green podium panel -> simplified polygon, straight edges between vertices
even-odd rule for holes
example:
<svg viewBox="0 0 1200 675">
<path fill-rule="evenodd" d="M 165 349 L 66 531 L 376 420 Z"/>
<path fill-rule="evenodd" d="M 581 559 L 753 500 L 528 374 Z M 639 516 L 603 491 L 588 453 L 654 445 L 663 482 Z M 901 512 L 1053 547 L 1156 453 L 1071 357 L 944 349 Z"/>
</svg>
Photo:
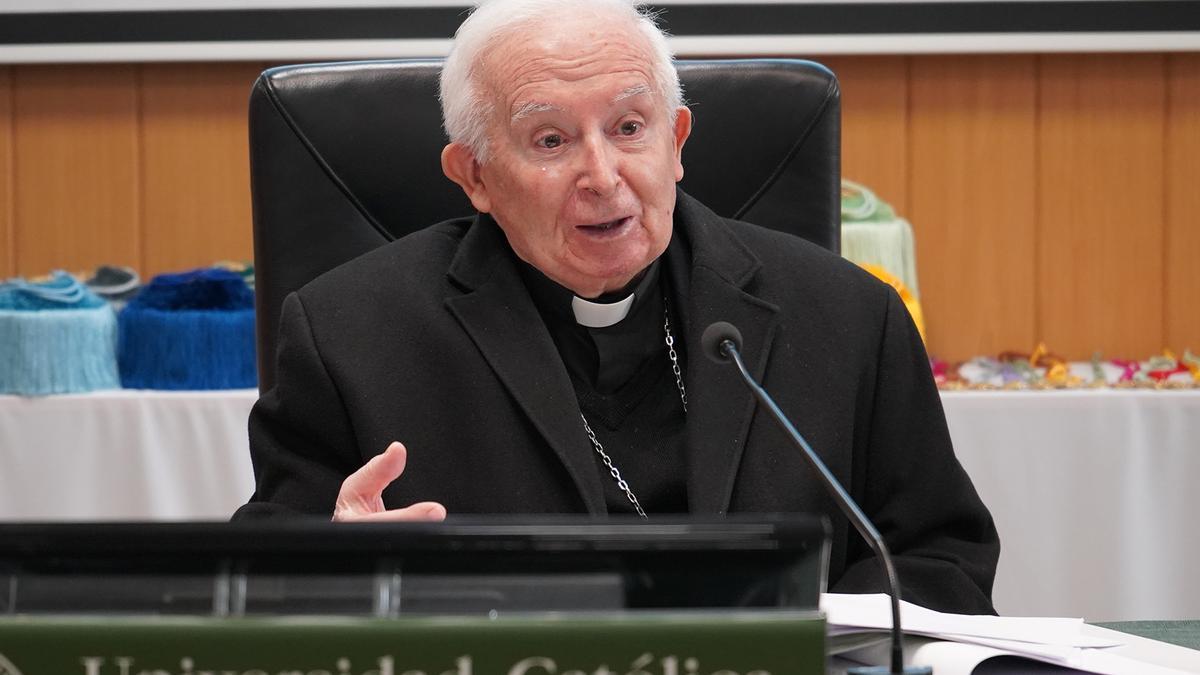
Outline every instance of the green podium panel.
<svg viewBox="0 0 1200 675">
<path fill-rule="evenodd" d="M 599 618 L 404 618 L 400 619 L 274 618 L 257 619 L 8 617 L 0 619 L 0 675 L 816 675 L 825 671 L 824 620 L 813 613 L 779 612 L 714 612 L 676 615 L 628 615 Z"/>
</svg>

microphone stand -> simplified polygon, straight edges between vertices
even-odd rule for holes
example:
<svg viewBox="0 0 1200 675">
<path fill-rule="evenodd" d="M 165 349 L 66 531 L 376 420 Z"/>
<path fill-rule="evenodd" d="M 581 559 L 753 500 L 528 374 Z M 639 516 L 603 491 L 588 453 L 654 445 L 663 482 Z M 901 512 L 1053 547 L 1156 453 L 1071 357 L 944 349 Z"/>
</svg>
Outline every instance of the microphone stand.
<svg viewBox="0 0 1200 675">
<path fill-rule="evenodd" d="M 890 670 L 883 667 L 865 667 L 848 669 L 848 675 L 932 675 L 932 668 L 927 666 L 911 666 L 906 668 L 903 664 L 902 636 L 899 603 L 899 582 L 888 548 L 879 532 L 768 394 L 749 372 L 739 353 L 740 332 L 730 324 L 721 322 L 706 328 L 706 339 L 709 332 L 718 327 L 730 336 L 719 338 L 716 357 L 723 357 L 724 361 L 733 360 L 742 378 L 757 400 L 770 411 L 775 420 L 789 435 L 794 443 L 802 449 L 805 456 L 837 503 L 872 549 L 880 562 L 889 585 L 892 617 Z M 702 338 L 702 344 L 709 341 Z"/>
</svg>

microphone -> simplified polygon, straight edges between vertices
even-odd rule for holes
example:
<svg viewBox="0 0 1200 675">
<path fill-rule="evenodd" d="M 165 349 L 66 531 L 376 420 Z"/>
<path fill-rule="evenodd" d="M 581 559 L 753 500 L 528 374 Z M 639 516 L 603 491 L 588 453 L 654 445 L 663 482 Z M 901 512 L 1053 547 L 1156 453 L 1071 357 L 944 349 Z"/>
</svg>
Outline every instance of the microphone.
<svg viewBox="0 0 1200 675">
<path fill-rule="evenodd" d="M 899 583 L 888 548 L 879 532 L 761 385 L 751 375 L 741 357 L 742 336 L 736 327 L 729 323 L 721 321 L 709 325 L 702 334 L 701 347 L 704 354 L 717 363 L 734 363 L 746 384 L 760 404 L 769 410 L 776 421 L 787 433 L 803 454 L 841 510 L 867 542 L 881 564 L 890 588 L 892 623 L 891 669 L 876 666 L 850 668 L 847 675 L 932 675 L 932 668 L 927 666 L 903 666 L 902 636 L 899 603 Z"/>
</svg>

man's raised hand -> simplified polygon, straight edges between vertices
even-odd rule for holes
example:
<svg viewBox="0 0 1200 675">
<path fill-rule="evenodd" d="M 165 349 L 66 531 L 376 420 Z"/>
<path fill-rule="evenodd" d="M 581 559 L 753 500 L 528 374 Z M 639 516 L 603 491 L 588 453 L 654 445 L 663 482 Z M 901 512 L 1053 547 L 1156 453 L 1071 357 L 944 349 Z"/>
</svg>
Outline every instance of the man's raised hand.
<svg viewBox="0 0 1200 675">
<path fill-rule="evenodd" d="M 407 458 L 407 451 L 404 445 L 393 441 L 383 453 L 374 457 L 344 480 L 338 495 L 332 519 L 339 522 L 390 521 L 442 521 L 446 516 L 446 508 L 438 502 L 420 502 L 404 508 L 388 510 L 384 506 L 381 494 L 386 487 L 403 473 Z"/>
</svg>

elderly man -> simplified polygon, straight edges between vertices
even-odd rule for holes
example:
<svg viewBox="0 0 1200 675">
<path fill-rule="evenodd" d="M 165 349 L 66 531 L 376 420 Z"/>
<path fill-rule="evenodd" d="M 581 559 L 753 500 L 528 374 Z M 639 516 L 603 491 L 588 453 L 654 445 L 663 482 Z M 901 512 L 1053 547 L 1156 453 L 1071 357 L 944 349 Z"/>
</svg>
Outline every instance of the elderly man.
<svg viewBox="0 0 1200 675">
<path fill-rule="evenodd" d="M 256 404 L 249 424 L 258 491 L 237 517 L 283 513 L 332 514 L 335 520 L 441 519 L 448 513 L 723 514 L 737 512 L 825 512 L 834 517 L 830 588 L 849 592 L 885 589 L 874 560 L 771 419 L 759 414 L 732 369 L 698 357 L 699 335 L 711 321 L 728 320 L 742 329 L 746 359 L 884 534 L 895 556 L 906 599 L 939 609 L 986 613 L 999 545 L 992 521 L 953 454 L 922 344 L 896 293 L 838 257 L 797 238 L 719 217 L 674 186 L 684 173 L 680 155 L 692 125 L 663 34 L 628 0 L 496 0 L 481 5 L 460 27 L 442 76 L 442 107 L 450 141 L 442 155 L 443 172 L 466 192 L 479 215 L 431 226 L 329 272 L 290 296 L 282 308 L 277 385 Z"/>
</svg>

